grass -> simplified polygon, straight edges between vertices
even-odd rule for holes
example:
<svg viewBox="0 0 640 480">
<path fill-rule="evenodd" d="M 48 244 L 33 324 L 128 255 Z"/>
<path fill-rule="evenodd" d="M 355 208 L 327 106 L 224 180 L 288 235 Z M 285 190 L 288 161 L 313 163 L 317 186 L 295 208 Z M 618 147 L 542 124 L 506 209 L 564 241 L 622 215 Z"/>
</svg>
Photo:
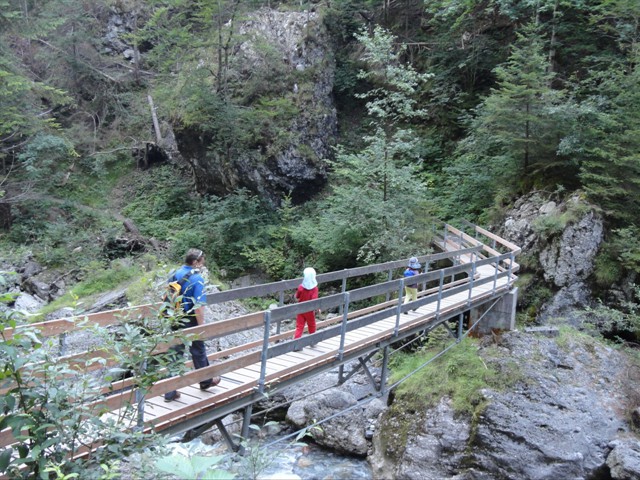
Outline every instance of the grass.
<svg viewBox="0 0 640 480">
<path fill-rule="evenodd" d="M 459 414 L 465 413 L 472 415 L 484 399 L 481 390 L 488 387 L 495 388 L 502 388 L 506 386 L 503 376 L 498 374 L 497 370 L 487 365 L 478 354 L 478 346 L 475 340 L 466 338 L 462 342 L 406 380 L 397 390 L 397 396 L 416 405 L 411 409 L 418 410 L 435 406 L 443 396 L 451 397 L 454 411 Z M 394 361 L 393 370 L 391 378 L 394 382 L 404 377 L 434 357 L 442 350 L 434 348 L 414 355 L 403 355 Z"/>
<path fill-rule="evenodd" d="M 126 266 L 116 262 L 108 269 L 100 268 L 99 265 L 94 265 L 89 271 L 87 279 L 77 284 L 66 293 L 52 302 L 43 307 L 38 313 L 34 320 L 39 321 L 47 314 L 65 307 L 70 307 L 78 305 L 82 300 L 97 294 L 105 293 L 129 282 L 136 278 L 140 277 L 143 273 L 139 265 Z"/>
</svg>

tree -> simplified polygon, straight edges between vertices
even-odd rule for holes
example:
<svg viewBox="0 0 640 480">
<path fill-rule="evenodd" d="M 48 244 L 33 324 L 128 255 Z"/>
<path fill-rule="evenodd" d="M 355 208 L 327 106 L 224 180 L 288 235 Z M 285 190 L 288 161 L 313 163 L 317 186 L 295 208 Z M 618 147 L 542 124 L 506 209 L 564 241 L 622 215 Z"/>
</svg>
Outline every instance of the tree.
<svg viewBox="0 0 640 480">
<path fill-rule="evenodd" d="M 569 131 L 567 119 L 571 112 L 562 92 L 554 90 L 551 86 L 554 75 L 548 68 L 548 57 L 545 53 L 542 39 L 535 24 L 528 24 L 520 33 L 507 62 L 496 67 L 497 85 L 476 110 L 476 116 L 469 121 L 469 133 L 458 147 L 453 165 L 447 169 L 448 178 L 447 185 L 453 193 L 451 200 L 452 212 L 461 214 L 468 204 L 470 210 L 478 213 L 491 204 L 497 193 L 502 190 L 507 194 L 527 190 L 533 186 L 552 187 L 567 181 L 577 169 L 576 163 L 558 152 L 559 143 Z"/>
<path fill-rule="evenodd" d="M 334 165 L 335 186 L 331 195 L 321 206 L 323 211 L 310 241 L 327 267 L 337 267 L 357 261 L 368 263 L 410 251 L 412 237 L 426 219 L 424 209 L 424 186 L 416 173 L 420 161 L 419 142 L 407 122 L 426 115 L 425 111 L 417 107 L 417 86 L 430 76 L 418 73 L 411 66 L 400 62 L 405 45 L 396 45 L 396 38 L 377 25 L 371 35 L 362 30 L 356 37 L 363 48 L 361 59 L 368 68 L 360 72 L 359 77 L 367 81 L 373 88 L 359 96 L 365 100 L 372 133 L 364 137 L 365 148 L 358 152 L 348 152 L 345 147 L 340 147 Z"/>
<path fill-rule="evenodd" d="M 582 158 L 580 177 L 589 196 L 602 207 L 615 225 L 622 226 L 637 223 L 640 218 L 640 140 L 640 50 L 630 54 L 628 62 L 610 66 L 607 72 L 597 74 L 589 81 L 596 82 L 598 92 L 583 101 L 582 106 L 585 113 L 579 125 L 577 147 L 575 154 Z"/>
</svg>

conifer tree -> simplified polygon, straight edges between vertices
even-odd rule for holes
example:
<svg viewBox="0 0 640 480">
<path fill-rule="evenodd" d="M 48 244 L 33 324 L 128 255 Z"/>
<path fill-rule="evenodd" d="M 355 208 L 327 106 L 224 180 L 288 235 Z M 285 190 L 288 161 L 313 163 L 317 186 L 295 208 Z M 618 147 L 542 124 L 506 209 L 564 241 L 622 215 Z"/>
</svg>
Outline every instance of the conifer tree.
<svg viewBox="0 0 640 480">
<path fill-rule="evenodd" d="M 332 194 L 324 204 L 324 210 L 317 233 L 312 240 L 317 251 L 352 262 L 358 260 L 366 262 L 378 261 L 400 253 L 407 253 L 411 238 L 420 224 L 426 222 L 425 214 L 420 208 L 424 206 L 425 188 L 417 174 L 417 167 L 420 163 L 419 142 L 408 124 L 409 120 L 426 116 L 426 112 L 418 107 L 416 99 L 419 84 L 427 79 L 428 75 L 418 73 L 411 66 L 401 62 L 404 45 L 397 46 L 395 38 L 378 25 L 371 36 L 363 30 L 357 37 L 363 48 L 362 58 L 368 68 L 360 72 L 359 77 L 368 81 L 372 88 L 360 96 L 365 100 L 372 133 L 364 137 L 365 148 L 357 152 L 351 152 L 340 146 L 334 166 L 335 186 Z"/>
<path fill-rule="evenodd" d="M 536 186 L 547 187 L 562 183 L 568 174 L 576 166 L 568 159 L 558 154 L 558 146 L 568 129 L 566 103 L 561 92 L 552 89 L 551 84 L 554 74 L 548 71 L 548 57 L 545 53 L 542 39 L 535 24 L 528 24 L 520 34 L 507 61 L 494 70 L 497 80 L 497 86 L 476 110 L 476 116 L 470 122 L 469 134 L 460 144 L 454 164 L 448 170 L 449 177 L 448 184 L 453 193 L 452 203 L 460 205 L 469 205 L 478 209 L 477 213 L 490 204 L 498 192 L 502 191 L 507 195 Z"/>
</svg>

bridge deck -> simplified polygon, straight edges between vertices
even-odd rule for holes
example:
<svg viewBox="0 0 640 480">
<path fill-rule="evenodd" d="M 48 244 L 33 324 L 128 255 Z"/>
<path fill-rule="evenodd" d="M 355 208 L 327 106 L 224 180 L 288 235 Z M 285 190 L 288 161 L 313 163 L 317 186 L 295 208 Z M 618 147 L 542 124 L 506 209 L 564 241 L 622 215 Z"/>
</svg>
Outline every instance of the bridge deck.
<svg viewBox="0 0 640 480">
<path fill-rule="evenodd" d="M 103 397 L 91 404 L 128 428 L 143 423 L 145 429 L 175 434 L 210 422 L 263 399 L 265 394 L 352 360 L 360 358 L 420 331 L 428 331 L 470 309 L 498 298 L 511 289 L 518 266 L 513 260 L 520 248 L 476 226 L 475 233 L 489 239 L 488 245 L 448 225 L 443 236 L 434 242 L 444 253 L 418 256 L 426 271 L 411 279 L 423 287 L 416 302 L 400 304 L 404 283 L 398 271 L 406 266 L 406 260 L 317 275 L 318 283 L 343 281 L 341 293 L 294 305 L 283 305 L 284 291 L 297 288 L 300 278 L 208 295 L 208 303 L 219 303 L 236 299 L 280 294 L 280 306 L 274 310 L 254 313 L 184 330 L 203 339 L 218 338 L 252 329 L 263 331 L 263 339 L 210 354 L 211 366 L 157 382 L 146 391 L 136 390 L 136 378 L 118 381 L 102 388 Z M 115 325 L 135 316 L 149 317 L 157 313 L 152 304 L 125 309 L 45 322 L 28 327 L 38 329 L 43 336 L 55 336 L 83 328 L 81 324 Z M 320 308 L 324 310 L 338 309 L 341 315 L 319 322 L 317 333 L 291 341 L 292 332 L 279 333 L 281 322 L 295 318 L 296 314 Z M 98 350 L 61 357 L 61 361 L 68 361 L 88 370 L 115 365 L 108 352 Z M 388 281 L 352 290 L 346 288 L 348 278 L 387 273 Z M 207 391 L 200 391 L 198 381 L 217 375 L 222 377 L 221 383 Z M 0 447 L 16 443 L 10 428 L 0 431 Z M 174 389 L 180 390 L 181 398 L 164 403 L 163 394 Z M 9 339 L 21 328 L 3 330 L 4 338 Z M 0 386 L 0 394 L 8 392 L 13 386 L 6 382 Z M 363 301 L 370 305 L 355 311 L 349 309 Z M 446 260 L 452 266 L 428 270 Z M 158 347 L 155 353 L 160 354 L 170 348 L 169 344 Z M 97 357 L 104 358 L 104 363 L 86 362 Z M 139 406 L 135 404 L 136 395 L 144 397 Z"/>
<path fill-rule="evenodd" d="M 176 425 L 190 418 L 205 415 L 210 419 L 217 417 L 215 410 L 220 410 L 221 417 L 226 411 L 219 408 L 229 403 L 254 395 L 260 379 L 261 369 L 261 361 L 223 374 L 221 383 L 207 391 L 202 391 L 197 383 L 178 389 L 181 394 L 180 398 L 166 403 L 161 395 L 146 399 L 144 414 L 146 425 L 161 431 Z M 482 284 L 455 294 L 440 301 L 440 311 L 436 299 L 404 314 L 391 313 L 387 317 L 365 326 L 346 333 L 344 340 L 344 352 L 361 355 L 377 347 L 382 341 L 402 338 L 404 332 L 413 331 L 418 327 L 432 328 L 447 319 L 447 313 L 467 308 L 470 304 L 474 305 L 485 299 L 493 297 L 508 289 L 511 282 L 507 276 L 493 282 Z M 288 352 L 266 361 L 266 390 L 276 389 L 281 382 L 317 370 L 338 358 L 340 351 L 340 335 L 320 341 L 314 346 L 308 346 L 298 352 Z M 495 269 L 490 267 L 482 267 L 477 270 L 476 282 L 482 278 L 493 278 Z M 396 320 L 398 320 L 398 331 L 396 334 Z"/>
</svg>

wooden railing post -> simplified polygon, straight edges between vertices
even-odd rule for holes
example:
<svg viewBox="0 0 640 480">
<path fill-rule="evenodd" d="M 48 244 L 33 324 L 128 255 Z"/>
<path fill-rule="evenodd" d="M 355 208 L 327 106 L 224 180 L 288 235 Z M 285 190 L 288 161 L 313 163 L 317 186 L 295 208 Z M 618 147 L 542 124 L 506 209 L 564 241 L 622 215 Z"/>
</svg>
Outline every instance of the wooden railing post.
<svg viewBox="0 0 640 480">
<path fill-rule="evenodd" d="M 471 275 L 469 283 L 469 293 L 467 303 L 467 305 L 471 305 L 471 302 L 473 293 L 473 289 L 476 271 L 476 264 L 475 260 L 472 264 L 472 266 Z"/>
<path fill-rule="evenodd" d="M 135 399 L 137 406 L 137 427 L 141 429 L 144 427 L 144 418 L 145 400 L 143 392 L 138 385 L 135 392 Z M 147 367 L 147 361 L 148 360 L 144 359 L 141 364 L 140 370 L 139 374 L 145 374 Z"/>
<path fill-rule="evenodd" d="M 345 294 L 347 287 L 347 270 L 349 269 L 344 269 L 344 276 L 342 279 L 341 293 Z M 340 305 L 339 310 L 339 314 L 342 314 L 343 312 L 343 307 L 344 306 Z"/>
<path fill-rule="evenodd" d="M 278 306 L 280 307 L 284 305 L 284 291 L 280 291 L 279 294 L 279 302 Z M 278 320 L 276 324 L 276 334 L 280 334 L 281 330 L 281 325 L 282 321 L 280 320 Z"/>
</svg>

